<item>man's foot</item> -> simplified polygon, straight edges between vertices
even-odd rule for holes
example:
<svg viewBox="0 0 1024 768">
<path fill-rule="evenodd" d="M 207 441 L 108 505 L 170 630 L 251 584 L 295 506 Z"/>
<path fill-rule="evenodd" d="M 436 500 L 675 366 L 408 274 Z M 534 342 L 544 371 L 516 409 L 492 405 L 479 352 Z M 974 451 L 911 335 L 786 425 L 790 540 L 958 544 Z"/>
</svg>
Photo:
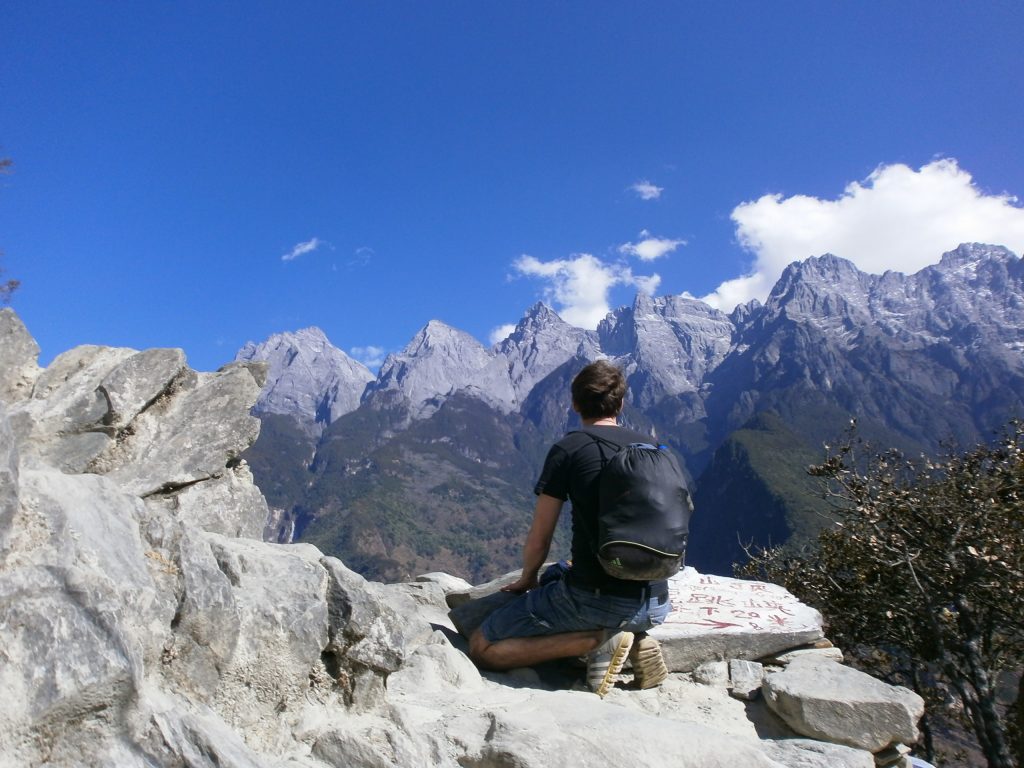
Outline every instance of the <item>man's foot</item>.
<svg viewBox="0 0 1024 768">
<path fill-rule="evenodd" d="M 641 689 L 646 689 L 658 686 L 668 677 L 668 671 L 658 641 L 643 633 L 638 636 L 628 655 L 634 674 L 634 684 Z"/>
<path fill-rule="evenodd" d="M 615 678 L 623 667 L 633 642 L 633 633 L 626 631 L 622 631 L 611 633 L 605 629 L 603 642 L 588 655 L 587 678 L 587 684 L 598 696 L 604 697 L 613 685 Z"/>
</svg>

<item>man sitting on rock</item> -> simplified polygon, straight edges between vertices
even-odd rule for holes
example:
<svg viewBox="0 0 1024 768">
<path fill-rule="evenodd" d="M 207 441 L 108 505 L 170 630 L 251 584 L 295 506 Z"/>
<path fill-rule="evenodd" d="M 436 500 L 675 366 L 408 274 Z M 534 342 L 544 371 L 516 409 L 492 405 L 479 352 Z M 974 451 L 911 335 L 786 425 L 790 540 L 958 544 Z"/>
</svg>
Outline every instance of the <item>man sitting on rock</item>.
<svg viewBox="0 0 1024 768">
<path fill-rule="evenodd" d="M 470 656 L 482 669 L 506 670 L 554 659 L 587 656 L 587 685 L 602 698 L 610 689 L 628 657 L 632 663 L 637 685 L 643 689 L 659 685 L 668 675 L 657 641 L 643 633 L 664 621 L 670 611 L 667 582 L 624 581 L 606 574 L 593 551 L 589 532 L 597 528 L 598 480 L 604 461 L 598 442 L 588 434 L 573 431 L 550 448 L 535 490 L 537 497 L 532 524 L 524 546 L 522 575 L 503 590 L 519 596 L 492 613 L 470 637 Z M 650 442 L 650 437 L 617 425 L 627 385 L 621 370 L 605 360 L 588 364 L 573 380 L 571 388 L 574 409 L 592 433 L 617 446 Z M 572 501 L 572 568 L 553 566 L 539 579 L 539 572 L 547 557 L 559 516 L 566 499 Z"/>
</svg>

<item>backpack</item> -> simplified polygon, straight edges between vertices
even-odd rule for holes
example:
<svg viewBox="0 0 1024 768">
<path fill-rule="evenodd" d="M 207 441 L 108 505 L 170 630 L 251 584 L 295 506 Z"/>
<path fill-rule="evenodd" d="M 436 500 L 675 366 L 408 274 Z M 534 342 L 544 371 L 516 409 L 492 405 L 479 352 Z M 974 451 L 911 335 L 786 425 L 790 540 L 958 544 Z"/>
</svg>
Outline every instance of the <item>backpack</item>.
<svg viewBox="0 0 1024 768">
<path fill-rule="evenodd" d="M 675 458 L 665 447 L 646 443 L 633 443 L 623 446 L 588 431 L 581 430 L 595 441 L 601 454 L 602 468 L 598 481 L 597 531 L 590 531 L 593 551 L 605 572 L 618 579 L 648 581 L 665 579 L 677 573 L 683 565 L 688 533 L 688 523 L 693 507 L 683 474 Z M 605 452 L 606 444 L 615 452 L 608 458 Z"/>
</svg>

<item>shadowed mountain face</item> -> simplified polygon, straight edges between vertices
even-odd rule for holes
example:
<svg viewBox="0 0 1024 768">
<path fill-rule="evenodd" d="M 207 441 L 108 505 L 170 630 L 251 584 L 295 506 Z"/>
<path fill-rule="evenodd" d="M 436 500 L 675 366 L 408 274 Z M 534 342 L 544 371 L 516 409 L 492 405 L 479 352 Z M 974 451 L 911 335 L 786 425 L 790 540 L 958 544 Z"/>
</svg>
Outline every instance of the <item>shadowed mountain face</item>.
<svg viewBox="0 0 1024 768">
<path fill-rule="evenodd" d="M 727 315 L 686 296 L 638 297 L 632 306 L 611 312 L 595 332 L 573 328 L 541 303 L 531 308 L 508 339 L 488 350 L 467 334 L 431 320 L 403 351 L 388 358 L 375 380 L 324 373 L 274 378 L 274 366 L 260 402 L 350 403 L 332 410 L 319 433 L 301 413 L 277 409 L 247 457 L 274 510 L 267 534 L 280 540 L 309 540 L 374 578 L 392 579 L 436 568 L 478 580 L 518 567 L 520 544 L 530 522 L 533 484 L 549 444 L 577 424 L 567 386 L 586 361 L 609 356 L 625 370 L 631 386 L 623 422 L 651 433 L 678 452 L 695 482 L 697 505 L 690 548 L 702 571 L 724 573 L 742 556 L 742 545 L 804 541 L 825 519 L 803 472 L 856 416 L 862 432 L 881 445 L 931 453 L 944 441 L 968 443 L 986 440 L 1011 416 L 1024 414 L 1024 265 L 1001 246 L 963 245 L 915 275 L 862 273 L 844 259 L 828 255 L 790 265 L 764 304 L 753 302 Z M 299 341 L 290 338 L 295 360 L 311 357 Z M 316 360 L 333 359 L 317 338 Z M 239 357 L 262 360 L 252 344 Z M 564 531 L 552 555 L 564 555 Z M 276 336 L 259 348 L 281 348 Z"/>
</svg>

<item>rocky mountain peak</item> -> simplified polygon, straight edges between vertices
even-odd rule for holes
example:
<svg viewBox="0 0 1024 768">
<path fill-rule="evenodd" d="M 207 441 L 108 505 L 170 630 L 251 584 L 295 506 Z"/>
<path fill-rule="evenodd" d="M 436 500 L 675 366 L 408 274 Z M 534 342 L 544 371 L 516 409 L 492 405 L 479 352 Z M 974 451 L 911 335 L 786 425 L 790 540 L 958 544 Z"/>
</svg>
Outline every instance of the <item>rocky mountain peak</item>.
<svg viewBox="0 0 1024 768">
<path fill-rule="evenodd" d="M 237 361 L 266 361 L 269 365 L 268 378 L 253 411 L 258 414 L 273 413 L 292 416 L 302 425 L 317 433 L 342 415 L 357 408 L 365 386 L 375 377 L 368 369 L 331 344 L 324 332 L 319 327 L 310 327 L 297 331 L 274 334 L 260 344 L 249 342 L 240 349 L 236 356 Z"/>
<path fill-rule="evenodd" d="M 769 323 L 778 318 L 785 318 L 799 323 L 813 321 L 827 334 L 833 336 L 844 334 L 857 327 L 871 322 L 871 296 L 879 278 L 860 271 L 852 262 L 830 253 L 791 264 L 786 268 L 767 299 L 762 315 L 762 320 Z"/>
<path fill-rule="evenodd" d="M 507 361 L 508 372 L 517 402 L 522 402 L 538 382 L 575 355 L 593 334 L 589 332 L 566 323 L 559 315 L 539 301 L 520 320 L 512 334 L 497 346 L 496 354 Z"/>
<path fill-rule="evenodd" d="M 525 312 L 523 318 L 517 323 L 516 332 L 524 331 L 529 328 L 536 329 L 544 329 L 554 325 L 567 325 L 555 311 L 542 302 L 538 301 Z"/>
<path fill-rule="evenodd" d="M 979 243 L 963 243 L 953 250 L 943 254 L 937 267 L 938 271 L 950 271 L 977 264 L 983 261 L 993 260 L 1002 262 L 1006 262 L 1014 259 L 1014 255 L 1005 247 Z"/>
<path fill-rule="evenodd" d="M 853 287 L 860 294 L 870 282 L 870 276 L 862 272 L 850 261 L 832 254 L 825 254 L 820 256 L 812 257 L 800 262 L 795 262 L 786 267 L 778 282 L 771 292 L 767 303 L 771 303 L 772 298 L 786 296 L 792 293 L 795 289 L 812 287 L 819 292 L 838 293 Z"/>
<path fill-rule="evenodd" d="M 625 360 L 633 401 L 644 407 L 653 405 L 665 397 L 698 390 L 706 373 L 716 367 L 728 353 L 735 329 L 729 317 L 704 302 L 685 295 L 673 295 L 655 298 L 639 293 L 632 306 L 615 311 L 600 323 L 597 331 L 602 351 Z"/>
<path fill-rule="evenodd" d="M 364 399 L 373 399 L 378 393 L 398 391 L 408 402 L 414 415 L 425 416 L 436 410 L 438 402 L 459 391 L 467 391 L 504 412 L 510 411 L 515 398 L 504 360 L 490 351 L 471 335 L 437 320 L 430 320 L 401 352 L 387 357 L 375 381 L 368 385 Z"/>
</svg>

